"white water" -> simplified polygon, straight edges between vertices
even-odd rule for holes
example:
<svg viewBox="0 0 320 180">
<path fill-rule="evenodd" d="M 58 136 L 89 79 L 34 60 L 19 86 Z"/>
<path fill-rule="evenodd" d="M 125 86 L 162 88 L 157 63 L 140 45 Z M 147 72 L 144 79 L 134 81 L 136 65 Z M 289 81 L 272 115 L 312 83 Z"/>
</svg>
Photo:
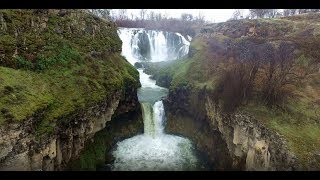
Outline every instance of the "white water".
<svg viewBox="0 0 320 180">
<path fill-rule="evenodd" d="M 155 81 L 151 79 L 149 75 L 145 74 L 142 69 L 138 69 L 140 76 L 140 81 L 142 86 L 138 91 L 138 96 L 142 109 L 144 124 L 144 134 L 138 135 L 117 143 L 117 147 L 113 153 L 115 160 L 111 170 L 125 170 L 123 171 L 140 170 L 193 170 L 197 168 L 198 162 L 197 157 L 195 156 L 192 144 L 187 138 L 165 134 L 164 129 L 164 125 L 166 120 L 164 108 L 161 98 L 166 96 L 168 92 L 167 89 L 156 85 Z M 146 33 L 150 44 L 150 61 L 154 62 L 159 61 L 173 60 L 185 56 L 188 52 L 190 43 L 183 36 L 178 33 L 170 34 L 159 31 L 146 31 L 142 29 L 123 29 L 119 29 L 119 36 L 123 42 L 122 49 L 122 53 L 128 60 L 132 64 L 144 60 L 139 52 L 138 42 L 142 40 L 138 38 L 138 33 Z M 177 44 L 169 38 L 176 38 L 179 40 Z M 174 52 L 170 48 L 176 48 Z M 177 48 L 172 46 L 178 46 Z"/>
<path fill-rule="evenodd" d="M 184 38 L 181 34 L 168 32 L 150 30 L 146 30 L 139 28 L 121 28 L 118 32 L 120 38 L 123 42 L 122 49 L 122 54 L 128 59 L 131 64 L 143 60 L 148 60 L 154 62 L 172 60 L 178 59 L 183 57 L 188 54 L 191 37 L 187 36 L 189 41 Z M 139 43 L 143 44 L 150 48 L 150 59 L 142 56 L 139 52 L 140 48 L 139 47 Z M 142 42 L 144 40 L 138 37 L 144 35 L 148 37 L 148 41 Z"/>
</svg>

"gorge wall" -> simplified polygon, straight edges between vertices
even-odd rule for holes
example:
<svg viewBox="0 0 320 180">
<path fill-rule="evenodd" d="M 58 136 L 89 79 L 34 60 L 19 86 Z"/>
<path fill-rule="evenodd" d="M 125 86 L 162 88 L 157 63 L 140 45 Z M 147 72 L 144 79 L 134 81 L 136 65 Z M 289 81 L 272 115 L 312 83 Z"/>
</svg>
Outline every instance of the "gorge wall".
<svg viewBox="0 0 320 180">
<path fill-rule="evenodd" d="M 191 139 L 196 145 L 197 149 L 207 155 L 212 168 L 216 170 L 244 170 L 269 171 L 280 170 L 284 171 L 301 170 L 301 165 L 297 160 L 296 156 L 288 149 L 286 139 L 278 133 L 269 129 L 260 123 L 253 117 L 240 111 L 230 116 L 222 112 L 220 107 L 215 104 L 213 99 L 205 91 L 189 93 L 183 95 L 177 92 L 169 94 L 169 98 L 165 101 L 168 117 L 166 131 L 170 133 L 182 135 Z M 189 99 L 196 99 L 193 102 Z M 179 97 L 184 97 L 183 99 Z"/>
<path fill-rule="evenodd" d="M 45 171 L 62 170 L 68 165 L 69 161 L 76 160 L 79 156 L 81 151 L 85 148 L 85 144 L 94 140 L 93 138 L 96 133 L 104 129 L 114 114 L 120 115 L 129 112 L 140 111 L 140 107 L 137 98 L 129 104 L 119 103 L 121 98 L 120 93 L 116 93 L 110 98 L 100 103 L 82 110 L 78 110 L 75 114 L 68 119 L 68 123 L 59 125 L 56 129 L 56 133 L 38 142 L 34 133 L 35 129 L 35 125 L 39 117 L 32 117 L 26 120 L 22 123 L 13 123 L 6 125 L 0 127 L 1 142 L 1 157 L 0 170 L 41 170 Z M 133 91 L 132 97 L 136 97 L 136 91 Z M 125 110 L 121 106 L 127 106 Z M 140 123 L 140 130 L 143 126 Z M 137 129 L 138 132 L 139 127 Z"/>
<path fill-rule="evenodd" d="M 109 125 L 111 120 L 119 121 L 119 117 L 129 114 L 135 114 L 134 119 L 124 123 L 134 124 L 129 133 L 139 132 L 143 127 L 140 115 L 141 110 L 137 95 L 137 88 L 140 87 L 139 72 L 125 59 L 120 55 L 122 43 L 117 33 L 117 27 L 113 22 L 97 17 L 83 10 L 47 9 L 38 9 L 28 10 L 14 9 L 14 10 L 0 10 L 1 29 L 0 34 L 0 131 L 0 170 L 41 170 L 45 171 L 64 170 L 73 162 L 80 158 L 80 154 L 97 140 L 94 136 L 99 132 L 115 133 Z M 88 159 L 94 164 L 93 159 Z M 121 136 L 128 134 L 124 132 Z"/>
<path fill-rule="evenodd" d="M 145 72 L 150 73 L 155 80 L 161 85 L 169 88 L 169 96 L 164 102 L 168 116 L 166 132 L 180 134 L 191 139 L 200 151 L 205 152 L 212 165 L 213 169 L 259 170 L 267 171 L 282 170 L 288 171 L 303 170 L 315 170 L 319 169 L 318 151 L 319 143 L 318 139 L 315 135 L 319 133 L 319 116 L 315 113 L 319 110 L 318 95 L 314 93 L 309 93 L 308 88 L 319 90 L 319 83 L 315 83 L 315 77 L 319 78 L 318 68 L 319 64 L 317 52 L 313 50 L 319 41 L 314 20 L 320 17 L 316 14 L 311 14 L 292 17 L 273 19 L 243 20 L 212 24 L 202 29 L 200 33 L 193 38 L 187 58 L 174 62 L 144 63 Z M 303 72 L 298 80 L 291 76 L 285 77 L 291 81 L 285 88 L 291 91 L 284 99 L 281 105 L 267 106 L 264 101 L 261 88 L 264 82 L 263 78 L 275 52 L 283 43 L 293 47 L 291 64 L 292 72 Z M 257 66 L 257 77 L 253 79 L 253 87 L 252 94 L 235 109 L 231 108 L 239 99 L 241 87 L 236 85 L 241 82 L 238 78 L 222 79 L 238 72 L 232 68 L 238 66 L 243 67 L 250 66 L 249 58 L 254 62 L 261 63 Z M 237 50 L 233 50 L 239 42 L 242 43 Z M 264 56 L 272 48 L 274 53 Z M 302 65 L 300 61 L 305 61 L 309 65 Z M 290 51 L 282 49 L 281 53 Z M 282 58 L 273 61 L 278 63 Z M 301 38 L 308 39 L 304 42 Z"/>
</svg>

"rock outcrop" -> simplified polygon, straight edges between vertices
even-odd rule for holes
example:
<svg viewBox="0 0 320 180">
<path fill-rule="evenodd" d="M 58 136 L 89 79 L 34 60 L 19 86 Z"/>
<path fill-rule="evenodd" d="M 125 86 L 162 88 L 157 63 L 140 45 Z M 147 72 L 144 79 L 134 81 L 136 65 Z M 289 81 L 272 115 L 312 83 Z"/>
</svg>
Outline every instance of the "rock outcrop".
<svg viewBox="0 0 320 180">
<path fill-rule="evenodd" d="M 231 161 L 231 169 L 244 170 L 319 170 L 320 162 L 317 157 L 319 146 L 319 100 L 319 96 L 316 92 L 319 88 L 319 52 L 315 47 L 319 46 L 318 26 L 319 14 L 306 14 L 297 16 L 269 19 L 247 19 L 208 24 L 192 40 L 187 59 L 166 64 L 149 63 L 146 69 L 146 73 L 150 73 L 155 80 L 169 88 L 169 95 L 166 101 L 166 112 L 169 116 L 167 130 L 171 133 L 180 134 L 191 139 L 200 151 L 206 152 L 215 169 L 229 169 Z M 299 78 L 271 73 L 267 75 L 273 63 L 281 64 L 285 58 L 276 56 L 286 52 L 290 60 L 289 65 L 293 74 L 302 71 Z M 274 91 L 271 86 L 263 85 L 268 84 L 271 76 L 281 76 L 289 82 L 280 89 L 287 91 L 283 94 L 277 93 L 279 100 L 271 102 L 264 93 Z M 276 69 L 280 70 L 283 66 L 279 65 Z M 226 160 L 225 164 L 217 161 Z M 218 157 L 217 153 L 221 153 L 222 157 Z"/>
<path fill-rule="evenodd" d="M 77 159 L 86 142 L 91 140 L 95 133 L 103 129 L 108 121 L 109 121 L 119 105 L 120 96 L 119 92 L 110 99 L 91 107 L 84 111 L 79 113 L 66 125 L 60 125 L 55 134 L 43 140 L 39 141 L 37 139 L 34 132 L 34 126 L 37 120 L 36 118 L 32 118 L 20 124 L 16 123 L 3 126 L 0 127 L 0 143 L 1 147 L 0 152 L 0 170 L 43 170 L 47 171 L 54 170 L 62 170 L 70 160 Z"/>
<path fill-rule="evenodd" d="M 136 90 L 140 85 L 138 71 L 120 55 L 120 51 L 122 43 L 118 35 L 115 23 L 98 17 L 85 10 L 22 9 L 5 9 L 0 11 L 0 130 L 0 170 L 64 170 L 70 162 L 78 158 L 81 153 L 93 139 L 96 134 L 105 128 L 108 121 L 126 113 L 141 112 Z"/>
<path fill-rule="evenodd" d="M 0 126 L 0 170 L 42 170 L 46 171 L 57 170 L 63 170 L 69 161 L 77 159 L 86 142 L 90 141 L 96 133 L 104 128 L 107 122 L 111 120 L 112 116 L 119 107 L 125 106 L 125 104 L 118 105 L 121 97 L 119 92 L 117 93 L 110 99 L 90 107 L 85 110 L 76 113 L 68 122 L 68 124 L 60 124 L 53 135 L 39 141 L 34 133 L 37 120 L 35 117 L 30 118 L 22 123 L 13 123 L 6 125 Z M 130 103 L 131 109 L 127 109 L 122 113 L 134 110 L 139 109 L 139 104 L 136 97 Z M 118 109 L 118 114 L 121 113 Z M 132 92 L 136 94 L 135 90 Z M 135 97 L 137 95 L 131 95 Z"/>
<path fill-rule="evenodd" d="M 288 150 L 285 139 L 275 132 L 267 128 L 260 123 L 258 123 L 256 119 L 240 112 L 238 112 L 228 117 L 224 117 L 211 99 L 207 96 L 206 101 L 206 111 L 213 129 L 220 132 L 222 137 L 226 143 L 230 154 L 233 160 L 233 166 L 237 167 L 241 167 L 245 170 L 256 170 L 260 171 L 265 170 L 299 170 L 301 165 L 297 162 L 294 154 Z"/>
<path fill-rule="evenodd" d="M 198 94 L 190 93 L 184 93 L 183 98 L 179 98 L 182 94 L 178 92 L 171 92 L 168 99 L 165 101 L 168 118 L 166 130 L 170 133 L 180 134 L 189 138 L 196 144 L 197 149 L 207 155 L 213 169 L 220 170 L 231 170 L 270 171 L 281 170 L 285 171 L 302 170 L 302 166 L 297 160 L 296 156 L 288 149 L 286 140 L 278 133 L 266 127 L 260 123 L 253 117 L 240 111 L 230 115 L 226 115 L 221 112 L 221 108 L 217 106 L 209 95 L 202 91 Z M 198 100 L 190 101 L 192 96 L 196 96 Z M 196 105 L 194 104 L 198 104 L 198 108 L 190 108 Z"/>
</svg>

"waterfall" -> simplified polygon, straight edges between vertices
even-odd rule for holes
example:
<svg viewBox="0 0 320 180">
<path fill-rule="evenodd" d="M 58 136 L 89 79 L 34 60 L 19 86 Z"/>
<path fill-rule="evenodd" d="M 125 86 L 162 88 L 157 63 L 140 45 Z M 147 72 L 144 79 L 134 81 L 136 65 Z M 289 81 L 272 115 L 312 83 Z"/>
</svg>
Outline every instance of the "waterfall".
<svg viewBox="0 0 320 180">
<path fill-rule="evenodd" d="M 149 61 L 154 62 L 171 60 L 180 59 L 188 54 L 191 38 L 190 36 L 187 36 L 187 39 L 179 33 L 149 30 L 142 29 L 124 28 L 120 28 L 118 31 L 119 36 L 123 42 L 122 53 L 129 61 L 132 64 L 139 61 Z"/>
<path fill-rule="evenodd" d="M 139 135 L 129 138 L 117 143 L 117 147 L 113 154 L 115 161 L 112 166 L 112 170 L 192 170 L 196 168 L 198 162 L 193 150 L 193 146 L 189 139 L 182 137 L 165 134 L 164 127 L 166 118 L 162 98 L 168 95 L 168 89 L 156 85 L 155 80 L 150 79 L 150 75 L 145 74 L 142 68 L 138 69 L 140 76 L 141 88 L 138 89 L 138 98 L 142 108 L 142 112 L 144 127 L 144 134 Z M 139 29 L 120 28 L 118 32 L 119 36 L 123 42 L 122 47 L 122 55 L 126 57 L 131 64 L 142 61 L 147 61 L 154 62 L 180 59 L 187 55 L 189 48 L 190 42 L 184 38 L 181 34 L 176 33 Z"/>
<path fill-rule="evenodd" d="M 162 101 L 158 101 L 154 104 L 153 109 L 153 113 L 154 111 L 153 117 L 155 124 L 156 133 L 154 133 L 158 136 L 159 136 L 163 133 L 164 127 L 165 113 L 163 103 Z"/>
<path fill-rule="evenodd" d="M 153 116 L 153 110 L 150 103 L 146 102 L 142 103 L 141 102 L 143 118 L 144 122 L 144 134 L 152 137 L 155 138 L 155 124 Z"/>
<path fill-rule="evenodd" d="M 163 124 L 164 122 L 165 114 L 163 105 L 162 101 L 157 101 L 152 108 L 150 103 L 146 102 L 141 103 L 143 115 L 144 125 L 144 134 L 153 138 L 160 136 L 163 132 L 164 128 Z"/>
<path fill-rule="evenodd" d="M 122 46 L 122 53 L 128 60 L 132 64 L 141 61 L 148 61 L 153 62 L 173 60 L 179 59 L 184 57 L 188 54 L 190 43 L 189 41 L 191 37 L 187 36 L 188 40 L 179 33 L 168 32 L 133 28 L 121 28 L 117 31 L 123 43 Z M 162 132 L 164 128 L 162 124 L 164 117 L 164 110 L 161 98 L 167 95 L 167 89 L 157 86 L 154 80 L 150 79 L 150 75 L 145 74 L 142 69 L 138 69 L 142 86 L 138 91 L 139 100 L 141 104 L 144 122 L 144 130 L 145 134 L 154 137 Z"/>
</svg>

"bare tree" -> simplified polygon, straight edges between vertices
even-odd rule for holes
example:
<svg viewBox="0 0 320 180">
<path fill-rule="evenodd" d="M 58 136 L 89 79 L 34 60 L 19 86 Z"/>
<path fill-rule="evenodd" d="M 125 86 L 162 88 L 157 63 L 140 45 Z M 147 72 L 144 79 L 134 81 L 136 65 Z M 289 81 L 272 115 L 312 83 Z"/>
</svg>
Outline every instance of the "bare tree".
<svg viewBox="0 0 320 180">
<path fill-rule="evenodd" d="M 162 15 L 163 14 L 160 13 L 156 14 L 155 18 L 156 16 L 156 21 L 158 21 L 158 22 L 162 20 Z"/>
<path fill-rule="evenodd" d="M 123 20 L 128 19 L 127 13 L 127 9 L 119 9 L 119 18 L 118 16 L 119 20 Z"/>
<path fill-rule="evenodd" d="M 181 14 L 181 20 L 184 21 L 192 21 L 193 19 L 193 15 L 188 13 L 185 13 Z"/>
<path fill-rule="evenodd" d="M 109 20 L 110 19 L 111 19 L 110 15 L 111 11 L 110 9 L 88 9 L 88 12 L 98 17 Z"/>
<path fill-rule="evenodd" d="M 313 9 L 309 10 L 312 12 L 320 12 L 320 9 Z"/>
<path fill-rule="evenodd" d="M 309 12 L 308 11 L 308 9 L 298 9 L 298 14 L 301 14 Z"/>
<path fill-rule="evenodd" d="M 266 12 L 266 16 L 270 18 L 275 18 L 278 14 L 278 10 L 276 9 L 268 9 Z"/>
<path fill-rule="evenodd" d="M 205 22 L 205 18 L 203 14 L 199 11 L 199 13 L 197 17 L 196 15 L 195 21 L 199 24 L 203 24 Z"/>
<path fill-rule="evenodd" d="M 100 9 L 99 12 L 102 18 L 106 19 L 110 19 L 110 9 Z"/>
<path fill-rule="evenodd" d="M 290 15 L 294 15 L 297 14 L 298 10 L 297 12 L 297 9 L 290 9 Z"/>
<path fill-rule="evenodd" d="M 290 9 L 284 9 L 283 12 L 283 16 L 289 16 L 290 14 Z"/>
<path fill-rule="evenodd" d="M 267 15 L 269 10 L 267 9 L 249 9 L 251 17 L 251 18 L 255 18 L 255 17 L 259 18 L 263 18 Z"/>
<path fill-rule="evenodd" d="M 147 12 L 147 10 L 145 9 L 141 9 L 139 13 L 140 15 L 141 20 L 145 20 Z"/>
<path fill-rule="evenodd" d="M 267 60 L 268 65 L 266 71 L 266 78 L 264 82 L 263 95 L 264 99 L 268 105 L 272 105 L 276 104 L 284 98 L 286 94 L 285 89 L 286 85 L 291 84 L 296 77 L 293 70 L 294 48 L 291 44 L 285 42 L 281 42 L 277 51 L 274 55 L 270 56 Z"/>
<path fill-rule="evenodd" d="M 243 15 L 241 14 L 243 14 L 241 10 L 240 9 L 236 9 L 233 14 L 231 18 L 231 20 L 236 20 L 244 18 L 243 17 Z"/>
<path fill-rule="evenodd" d="M 131 13 L 131 20 L 134 20 L 134 15 L 135 14 Z"/>
<path fill-rule="evenodd" d="M 148 19 L 152 21 L 155 21 L 156 20 L 156 16 L 154 11 L 150 11 L 149 16 L 148 14 Z"/>
</svg>

